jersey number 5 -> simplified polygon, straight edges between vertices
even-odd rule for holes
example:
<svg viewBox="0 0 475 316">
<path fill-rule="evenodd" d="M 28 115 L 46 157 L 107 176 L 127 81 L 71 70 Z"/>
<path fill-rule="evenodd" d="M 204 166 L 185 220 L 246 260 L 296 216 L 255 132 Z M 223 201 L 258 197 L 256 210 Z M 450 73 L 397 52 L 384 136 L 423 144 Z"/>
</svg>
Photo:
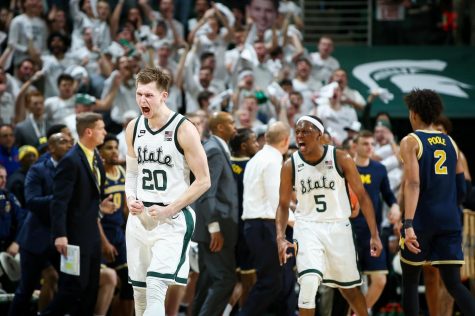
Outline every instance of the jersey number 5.
<svg viewBox="0 0 475 316">
<path fill-rule="evenodd" d="M 325 195 L 314 195 L 315 202 L 317 206 L 316 209 L 317 212 L 325 212 L 327 209 L 327 204 L 325 200 L 324 201 Z"/>
<path fill-rule="evenodd" d="M 148 169 L 143 169 L 142 186 L 144 190 L 150 190 L 165 191 L 167 187 L 167 176 L 165 171 L 161 170 L 156 170 L 152 171 Z M 161 186 L 160 184 L 161 181 Z"/>
<path fill-rule="evenodd" d="M 437 160 L 435 163 L 435 174 L 440 175 L 447 175 L 447 168 L 444 164 L 446 160 L 446 152 L 443 150 L 435 150 L 434 153 L 434 158 L 438 159 Z"/>
</svg>

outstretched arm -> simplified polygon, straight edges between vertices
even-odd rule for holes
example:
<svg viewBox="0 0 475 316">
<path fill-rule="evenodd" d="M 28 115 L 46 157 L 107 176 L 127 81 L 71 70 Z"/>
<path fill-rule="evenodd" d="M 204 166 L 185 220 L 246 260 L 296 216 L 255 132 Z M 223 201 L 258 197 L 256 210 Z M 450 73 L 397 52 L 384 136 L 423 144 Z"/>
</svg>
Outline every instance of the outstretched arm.
<svg viewBox="0 0 475 316">
<path fill-rule="evenodd" d="M 353 160 L 350 155 L 343 151 L 337 150 L 337 162 L 341 169 L 348 183 L 353 191 L 357 195 L 361 208 L 361 210 L 367 222 L 371 235 L 370 246 L 371 256 L 379 257 L 382 247 L 376 222 L 374 209 L 371 201 L 361 181 L 360 175 Z"/>
<path fill-rule="evenodd" d="M 286 240 L 285 233 L 288 221 L 289 213 L 289 207 L 292 196 L 292 163 L 289 158 L 284 164 L 281 170 L 281 177 L 279 193 L 279 204 L 276 211 L 276 237 L 278 249 L 279 260 L 281 265 L 285 264 L 287 260 L 292 255 L 287 253 L 288 248 L 292 247 L 292 244 Z"/>
</svg>

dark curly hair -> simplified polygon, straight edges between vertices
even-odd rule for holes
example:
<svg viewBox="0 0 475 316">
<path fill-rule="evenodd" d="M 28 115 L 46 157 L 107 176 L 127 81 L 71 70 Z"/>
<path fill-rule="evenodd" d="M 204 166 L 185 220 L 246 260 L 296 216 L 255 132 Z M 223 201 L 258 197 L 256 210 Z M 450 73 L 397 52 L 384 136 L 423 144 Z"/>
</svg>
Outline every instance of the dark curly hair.
<svg viewBox="0 0 475 316">
<path fill-rule="evenodd" d="M 443 110 L 443 105 L 442 101 L 440 97 L 435 91 L 427 89 L 413 89 L 409 94 L 404 97 L 404 101 L 406 104 L 409 110 L 417 114 L 424 123 L 428 124 L 432 124 L 438 119 L 441 114 Z"/>
<path fill-rule="evenodd" d="M 434 124 L 438 125 L 442 125 L 446 132 L 446 133 L 450 135 L 452 132 L 453 127 L 452 123 L 448 117 L 443 114 L 441 114 L 434 122 Z"/>
<path fill-rule="evenodd" d="M 238 128 L 237 131 L 236 135 L 230 140 L 229 144 L 231 151 L 232 155 L 238 155 L 241 149 L 241 144 L 246 143 L 244 142 L 248 141 L 252 134 L 255 134 L 253 130 L 249 128 Z"/>
</svg>

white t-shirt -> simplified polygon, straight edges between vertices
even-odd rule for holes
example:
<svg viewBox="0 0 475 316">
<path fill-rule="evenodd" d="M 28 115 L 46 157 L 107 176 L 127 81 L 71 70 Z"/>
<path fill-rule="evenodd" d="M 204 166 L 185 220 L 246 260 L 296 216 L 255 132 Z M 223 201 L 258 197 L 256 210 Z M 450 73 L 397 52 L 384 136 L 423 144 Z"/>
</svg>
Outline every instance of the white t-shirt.
<svg viewBox="0 0 475 316">
<path fill-rule="evenodd" d="M 58 60 L 54 55 L 45 55 L 41 56 L 43 64 L 43 68 L 45 81 L 45 96 L 46 98 L 60 95 L 59 92 L 57 80 L 61 74 L 63 74 L 68 67 L 75 64 L 75 60 L 73 54 L 67 52 L 62 60 Z"/>
<path fill-rule="evenodd" d="M 15 115 L 15 104 L 13 96 L 8 92 L 4 91 L 0 96 L 0 115 L 1 123 L 8 124 L 9 124 L 13 123 L 13 119 Z"/>
<path fill-rule="evenodd" d="M 317 81 L 322 81 L 327 84 L 329 80 L 334 71 L 340 68 L 340 64 L 334 57 L 330 56 L 326 59 L 322 59 L 319 52 L 315 52 L 310 55 L 310 60 L 312 64 L 312 75 Z"/>
<path fill-rule="evenodd" d="M 128 87 L 126 86 L 122 83 L 121 83 L 118 91 L 113 102 L 111 113 L 111 119 L 115 122 L 119 124 L 123 124 L 123 114 L 130 110 L 135 111 L 139 116 L 139 110 L 136 103 L 135 94 L 136 89 L 134 79 L 130 80 Z M 101 96 L 101 100 L 105 98 L 112 88 L 113 81 L 118 72 L 117 70 L 114 70 L 104 84 L 104 88 Z"/>
<path fill-rule="evenodd" d="M 347 135 L 347 131 L 344 130 L 345 127 L 350 126 L 353 122 L 358 120 L 357 114 L 354 108 L 350 106 L 342 105 L 339 110 L 335 110 L 329 103 L 320 104 L 317 108 L 317 115 L 323 122 L 326 129 L 328 130 L 332 137 L 336 138 L 340 143 L 346 139 Z"/>
<path fill-rule="evenodd" d="M 305 82 L 304 82 L 296 78 L 292 79 L 293 90 L 301 93 L 303 98 L 303 103 L 300 110 L 303 115 L 308 114 L 314 109 L 315 105 L 312 99 L 313 95 L 323 86 L 320 82 L 315 80 L 311 77 Z"/>
<path fill-rule="evenodd" d="M 75 94 L 71 98 L 64 100 L 57 96 L 50 97 L 45 100 L 45 119 L 50 125 L 61 124 L 65 124 L 65 118 L 70 115 L 75 114 Z"/>
<path fill-rule="evenodd" d="M 29 56 L 27 52 L 29 41 L 32 39 L 33 45 L 37 52 L 41 54 L 42 52 L 46 51 L 47 45 L 48 29 L 44 20 L 38 17 L 29 18 L 26 14 L 22 14 L 12 19 L 9 32 L 8 42 L 14 49 L 13 59 L 16 66 L 24 59 Z"/>
</svg>

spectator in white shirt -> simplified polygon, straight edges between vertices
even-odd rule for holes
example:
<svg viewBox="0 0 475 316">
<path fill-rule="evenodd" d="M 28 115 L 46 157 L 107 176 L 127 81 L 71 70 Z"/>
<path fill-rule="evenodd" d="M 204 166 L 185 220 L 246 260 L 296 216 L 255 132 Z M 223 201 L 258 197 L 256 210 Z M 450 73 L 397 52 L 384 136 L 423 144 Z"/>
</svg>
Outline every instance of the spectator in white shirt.
<svg viewBox="0 0 475 316">
<path fill-rule="evenodd" d="M 282 270 L 278 258 L 276 239 L 275 217 L 279 199 L 280 174 L 283 161 L 283 155 L 287 152 L 290 141 L 290 130 L 288 126 L 280 121 L 270 125 L 265 135 L 266 143 L 263 149 L 256 153 L 246 166 L 243 183 L 244 187 L 243 204 L 244 235 L 251 254 L 253 265 L 257 271 L 257 280 L 241 310 L 240 315 L 263 315 L 268 307 L 276 300 L 283 287 Z"/>
<path fill-rule="evenodd" d="M 117 70 L 114 70 L 110 76 L 105 82 L 101 98 L 104 99 L 113 90 L 115 85 L 114 81 L 120 81 L 119 87 L 112 104 L 112 107 L 110 108 L 112 121 L 121 126 L 123 122 L 123 113 L 129 110 L 132 110 L 136 112 L 138 117 L 139 111 L 136 105 L 135 94 L 136 87 L 135 86 L 135 77 L 129 62 L 129 57 L 123 56 L 118 59 Z"/>
<path fill-rule="evenodd" d="M 9 124 L 13 123 L 15 112 L 15 104 L 13 96 L 7 91 L 7 87 L 6 76 L 4 70 L 0 66 L 0 124 Z"/>
<path fill-rule="evenodd" d="M 340 87 L 336 84 L 332 97 L 327 99 L 322 99 L 316 110 L 316 116 L 320 118 L 324 123 L 325 128 L 329 131 L 336 146 L 340 146 L 345 139 L 347 138 L 348 134 L 344 127 L 351 126 L 354 121 L 358 121 L 357 113 L 353 107 L 341 103 L 342 92 Z"/>
<path fill-rule="evenodd" d="M 157 56 L 156 54 L 157 59 L 153 61 L 155 62 L 153 63 L 157 66 L 156 67 L 162 70 L 167 69 L 172 72 L 173 76 L 176 76 L 177 72 L 178 64 L 171 58 L 172 56 L 172 48 L 170 42 L 163 40 L 158 43 L 156 49 L 157 47 Z"/>
<path fill-rule="evenodd" d="M 56 96 L 59 94 L 57 81 L 60 75 L 64 73 L 69 66 L 75 65 L 75 60 L 73 55 L 67 51 L 69 46 L 69 39 L 65 36 L 59 33 L 53 33 L 48 38 L 48 49 L 50 54 L 41 56 L 43 67 L 42 69 L 44 73 L 45 83 L 45 98 Z"/>
<path fill-rule="evenodd" d="M 13 59 L 15 66 L 25 58 L 29 57 L 34 60 L 38 61 L 41 53 L 46 50 L 46 41 L 48 34 L 48 29 L 45 21 L 41 17 L 43 6 L 41 0 L 22 0 L 24 13 L 15 17 L 11 22 L 8 38 L 8 43 L 14 50 Z"/>
<path fill-rule="evenodd" d="M 209 9 L 209 4 L 207 0 L 196 0 L 194 9 L 195 17 L 188 19 L 188 30 L 190 31 L 194 29 L 198 23 L 202 18 L 207 10 Z"/>
<path fill-rule="evenodd" d="M 45 100 L 45 117 L 47 122 L 51 125 L 64 124 L 64 119 L 68 116 L 75 113 L 75 107 L 74 84 L 74 78 L 69 75 L 65 74 L 61 74 L 57 80 L 59 95 L 57 96 L 50 97 Z"/>
<path fill-rule="evenodd" d="M 124 162 L 126 161 L 127 150 L 127 146 L 125 136 L 126 127 L 131 120 L 137 117 L 137 113 L 135 111 L 129 110 L 130 111 L 126 111 L 123 115 L 123 123 L 122 127 L 123 127 L 122 131 L 116 136 L 118 140 L 119 144 L 118 148 L 119 150 L 119 161 Z"/>
<path fill-rule="evenodd" d="M 7 91 L 12 94 L 15 100 L 17 98 L 21 88 L 23 84 L 31 78 L 34 74 L 36 65 L 34 64 L 33 60 L 29 58 L 26 58 L 22 61 L 21 61 L 17 68 L 14 76 L 10 75 L 11 74 L 6 73 L 7 85 Z M 30 86 L 29 90 L 36 90 L 35 86 Z"/>
<path fill-rule="evenodd" d="M 139 5 L 142 7 L 143 11 L 147 13 L 147 17 L 152 23 L 155 26 L 158 21 L 165 21 L 167 29 L 166 38 L 170 42 L 175 44 L 181 42 L 184 37 L 184 28 L 182 24 L 178 21 L 173 18 L 174 14 L 174 4 L 172 0 L 161 0 L 159 3 L 159 11 L 154 11 L 151 7 L 147 0 L 143 1 L 139 1 Z"/>
<path fill-rule="evenodd" d="M 313 109 L 315 105 L 313 101 L 314 95 L 322 86 L 320 82 L 315 80 L 311 75 L 312 65 L 308 59 L 304 58 L 299 58 L 296 62 L 296 75 L 292 82 L 293 90 L 301 93 L 303 98 L 303 103 L 301 111 L 303 115 L 309 114 Z"/>
<path fill-rule="evenodd" d="M 337 82 L 342 90 L 342 96 L 341 100 L 342 104 L 345 104 L 353 107 L 357 110 L 363 110 L 366 105 L 366 101 L 358 91 L 350 88 L 348 85 L 348 80 L 346 71 L 342 69 L 337 69 L 333 74 L 330 81 L 333 82 L 333 81 Z"/>
<path fill-rule="evenodd" d="M 334 49 L 333 41 L 330 37 L 326 36 L 322 36 L 319 41 L 317 48 L 318 48 L 318 52 L 310 53 L 310 59 L 313 65 L 313 70 L 312 75 L 315 79 L 324 83 L 328 83 L 333 72 L 339 68 L 340 68 L 339 62 L 333 57 L 331 55 Z"/>
</svg>

